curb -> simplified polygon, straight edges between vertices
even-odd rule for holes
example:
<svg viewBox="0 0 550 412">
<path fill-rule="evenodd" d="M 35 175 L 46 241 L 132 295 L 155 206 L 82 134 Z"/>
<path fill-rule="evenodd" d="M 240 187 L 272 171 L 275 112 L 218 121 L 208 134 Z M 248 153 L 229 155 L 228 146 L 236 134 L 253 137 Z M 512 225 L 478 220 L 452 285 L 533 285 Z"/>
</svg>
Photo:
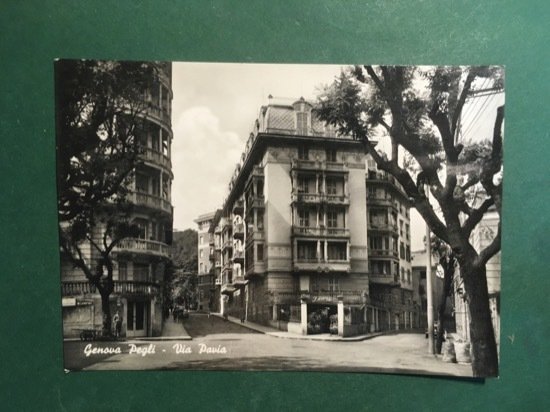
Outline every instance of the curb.
<svg viewBox="0 0 550 412">
<path fill-rule="evenodd" d="M 254 331 L 278 338 L 285 339 L 319 341 L 332 342 L 330 341 L 339 342 L 356 342 L 371 339 L 379 336 L 388 334 L 386 331 L 373 333 L 372 334 L 362 335 L 351 337 L 332 337 L 328 338 L 320 337 L 315 337 L 315 335 L 291 335 L 287 332 L 275 330 L 273 331 L 266 331 L 262 328 L 257 327 L 249 323 L 243 323 L 234 320 L 228 317 L 227 321 L 228 321 Z M 224 319 L 223 316 L 217 313 L 212 313 L 211 315 Z M 394 332 L 393 330 L 388 332 Z"/>
</svg>

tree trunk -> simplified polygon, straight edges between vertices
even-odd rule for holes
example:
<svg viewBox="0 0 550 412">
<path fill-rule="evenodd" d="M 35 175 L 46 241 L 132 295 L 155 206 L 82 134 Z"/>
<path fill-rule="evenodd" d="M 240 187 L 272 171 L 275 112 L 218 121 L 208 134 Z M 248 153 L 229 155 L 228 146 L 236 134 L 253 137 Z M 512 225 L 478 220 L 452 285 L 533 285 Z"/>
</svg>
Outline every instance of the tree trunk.
<svg viewBox="0 0 550 412">
<path fill-rule="evenodd" d="M 467 263 L 461 265 L 461 270 L 463 270 L 463 275 L 470 315 L 470 337 L 472 348 L 472 366 L 474 377 L 491 377 L 498 376 L 498 355 L 496 342 L 489 304 L 488 290 L 485 266 L 481 267 L 476 267 Z"/>
<path fill-rule="evenodd" d="M 441 302 L 438 308 L 439 329 L 437 337 L 436 346 L 436 353 L 441 353 L 442 344 L 444 339 L 444 332 L 443 321 L 445 317 L 445 314 L 447 298 L 450 294 L 450 291 L 454 274 L 454 267 L 455 261 L 452 256 L 448 261 L 441 262 L 444 272 L 444 286 L 442 292 L 441 298 Z"/>
<path fill-rule="evenodd" d="M 110 303 L 109 296 L 110 298 L 110 291 L 100 291 L 102 311 L 103 316 L 102 333 L 102 337 L 108 337 L 112 336 L 112 321 Z"/>
</svg>

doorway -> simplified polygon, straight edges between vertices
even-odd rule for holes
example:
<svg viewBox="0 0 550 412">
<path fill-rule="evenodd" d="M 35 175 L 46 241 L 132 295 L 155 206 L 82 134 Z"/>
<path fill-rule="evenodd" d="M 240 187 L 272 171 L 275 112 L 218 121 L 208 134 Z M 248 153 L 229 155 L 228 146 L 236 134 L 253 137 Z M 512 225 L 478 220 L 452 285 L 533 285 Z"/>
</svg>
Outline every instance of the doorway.
<svg viewBox="0 0 550 412">
<path fill-rule="evenodd" d="M 148 317 L 148 303 L 144 301 L 128 301 L 127 312 L 127 337 L 142 337 L 147 335 Z"/>
</svg>

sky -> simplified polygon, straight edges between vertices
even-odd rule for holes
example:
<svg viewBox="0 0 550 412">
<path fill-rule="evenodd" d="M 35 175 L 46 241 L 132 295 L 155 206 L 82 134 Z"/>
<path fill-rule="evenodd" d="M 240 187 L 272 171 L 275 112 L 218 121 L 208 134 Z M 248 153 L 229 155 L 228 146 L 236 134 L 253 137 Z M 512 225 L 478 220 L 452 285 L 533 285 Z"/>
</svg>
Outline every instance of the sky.
<svg viewBox="0 0 550 412">
<path fill-rule="evenodd" d="M 172 125 L 174 136 L 172 147 L 172 163 L 174 178 L 172 189 L 172 202 L 174 206 L 174 229 L 181 230 L 198 227 L 194 221 L 199 215 L 215 211 L 221 204 L 227 193 L 227 186 L 257 117 L 261 106 L 267 103 L 269 95 L 279 98 L 297 99 L 302 98 L 314 100 L 320 86 L 330 84 L 341 71 L 343 66 L 333 65 L 312 65 L 221 63 L 175 63 L 172 68 Z M 496 113 L 496 106 L 503 103 L 503 94 L 469 100 L 464 109 L 463 130 L 467 140 L 477 136 L 491 136 L 491 128 L 495 117 L 479 115 L 483 113 Z M 423 220 L 415 210 L 411 210 L 411 250 L 423 249 L 423 239 L 426 232 Z"/>
</svg>

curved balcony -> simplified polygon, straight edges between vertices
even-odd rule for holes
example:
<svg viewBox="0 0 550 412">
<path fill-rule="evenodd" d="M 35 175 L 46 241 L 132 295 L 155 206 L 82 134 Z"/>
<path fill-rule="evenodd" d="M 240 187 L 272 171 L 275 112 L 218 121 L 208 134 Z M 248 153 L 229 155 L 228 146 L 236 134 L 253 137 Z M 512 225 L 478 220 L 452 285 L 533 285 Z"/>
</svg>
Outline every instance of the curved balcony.
<svg viewBox="0 0 550 412">
<path fill-rule="evenodd" d="M 159 294 L 160 290 L 160 286 L 158 283 L 142 281 L 124 281 L 116 280 L 112 282 L 114 287 L 113 293 L 123 296 L 155 296 Z M 94 294 L 97 292 L 97 287 L 86 280 L 81 281 L 62 281 L 62 296 L 72 296 Z"/>
<path fill-rule="evenodd" d="M 168 200 L 155 195 L 136 191 L 131 193 L 130 201 L 136 205 L 161 210 L 169 214 L 173 212 L 171 203 Z"/>
<path fill-rule="evenodd" d="M 167 170 L 172 175 L 172 167 L 170 158 L 164 154 L 151 148 L 146 147 L 142 149 L 143 151 L 140 156 L 144 161 L 151 163 L 155 165 L 160 166 Z"/>
<path fill-rule="evenodd" d="M 168 129 L 171 130 L 171 116 L 169 112 L 163 108 L 155 105 L 150 105 L 146 111 L 147 118 L 151 119 L 163 125 Z"/>
<path fill-rule="evenodd" d="M 316 204 L 321 202 L 323 198 L 321 194 L 317 193 L 307 193 L 299 192 L 297 193 L 292 193 L 292 202 L 296 202 L 308 204 Z"/>
<path fill-rule="evenodd" d="M 120 253 L 126 252 L 127 253 L 146 254 L 153 255 L 161 257 L 169 258 L 170 246 L 162 242 L 152 240 L 148 240 L 136 238 L 126 238 L 121 241 L 116 247 L 116 251 Z"/>
</svg>

